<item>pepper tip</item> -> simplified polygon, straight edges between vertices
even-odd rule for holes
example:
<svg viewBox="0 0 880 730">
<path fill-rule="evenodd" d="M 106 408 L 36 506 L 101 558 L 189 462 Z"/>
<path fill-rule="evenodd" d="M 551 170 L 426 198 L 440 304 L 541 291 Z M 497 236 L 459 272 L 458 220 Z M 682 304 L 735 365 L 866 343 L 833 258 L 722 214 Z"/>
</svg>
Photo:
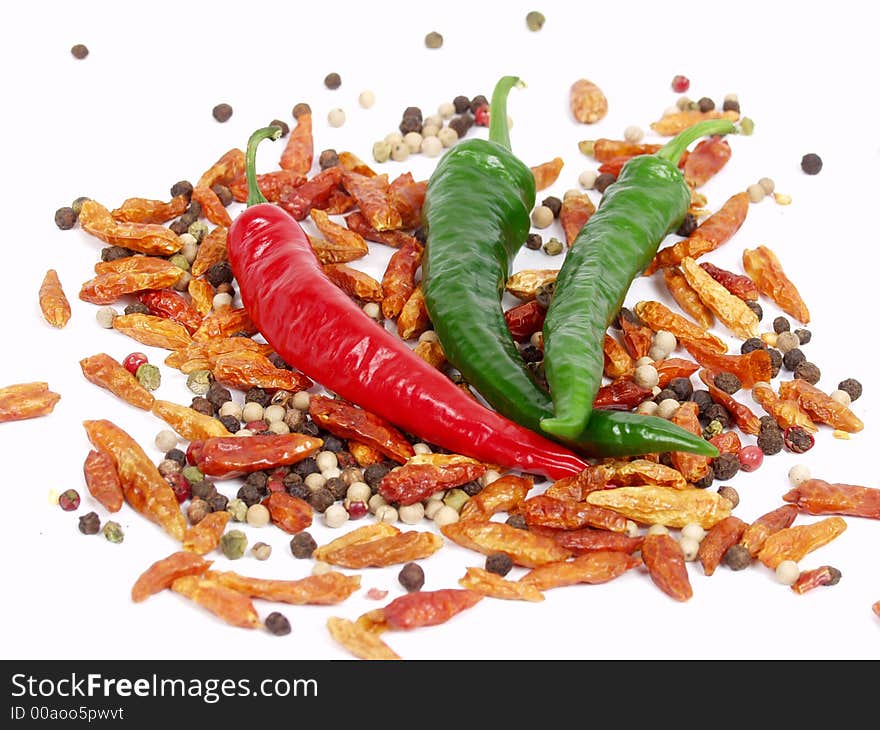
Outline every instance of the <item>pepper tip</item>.
<svg viewBox="0 0 880 730">
<path fill-rule="evenodd" d="M 581 421 L 572 421 L 557 417 L 548 417 L 540 419 L 540 426 L 542 430 L 551 435 L 562 439 L 575 440 L 584 430 L 586 423 Z"/>
</svg>

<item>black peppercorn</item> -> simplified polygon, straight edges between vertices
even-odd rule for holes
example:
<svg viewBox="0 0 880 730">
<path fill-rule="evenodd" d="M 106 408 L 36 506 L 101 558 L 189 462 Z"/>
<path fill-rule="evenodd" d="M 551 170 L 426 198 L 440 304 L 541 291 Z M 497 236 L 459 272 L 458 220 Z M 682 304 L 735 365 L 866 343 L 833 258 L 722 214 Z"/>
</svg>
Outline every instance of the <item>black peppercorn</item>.
<svg viewBox="0 0 880 730">
<path fill-rule="evenodd" d="M 341 78 L 339 74 L 335 72 L 331 72 L 325 76 L 324 81 L 325 87 L 331 90 L 334 90 L 340 87 L 341 83 Z"/>
<path fill-rule="evenodd" d="M 554 216 L 554 218 L 558 218 L 561 210 L 562 205 L 562 201 L 558 197 L 554 196 L 548 196 L 543 200 L 541 204 L 545 206 L 551 210 Z"/>
<path fill-rule="evenodd" d="M 702 389 L 697 389 L 692 392 L 690 399 L 698 404 L 699 409 L 698 413 L 700 418 L 704 418 L 706 409 L 707 408 L 714 403 L 708 390 Z"/>
<path fill-rule="evenodd" d="M 821 373 L 818 367 L 814 364 L 806 360 L 802 360 L 796 367 L 794 371 L 795 378 L 799 378 L 805 380 L 812 385 L 816 385 L 820 379 Z"/>
<path fill-rule="evenodd" d="M 279 354 L 274 352 L 267 356 L 270 361 L 275 367 L 280 369 L 291 370 L 292 368 Z"/>
<path fill-rule="evenodd" d="M 670 380 L 666 387 L 675 394 L 675 398 L 680 401 L 689 400 L 694 393 L 694 389 L 690 378 L 684 377 L 677 377 Z"/>
<path fill-rule="evenodd" d="M 807 153 L 802 157 L 801 164 L 802 170 L 807 174 L 814 175 L 821 171 L 823 164 L 822 160 L 816 153 Z"/>
<path fill-rule="evenodd" d="M 263 388 L 255 386 L 248 389 L 245 394 L 245 403 L 253 402 L 257 403 L 264 408 L 271 404 L 271 395 Z"/>
<path fill-rule="evenodd" d="M 212 192 L 216 195 L 224 207 L 231 205 L 234 200 L 233 195 L 229 188 L 225 185 L 220 184 L 216 184 L 211 187 Z"/>
<path fill-rule="evenodd" d="M 328 489 L 333 495 L 336 500 L 342 500 L 345 498 L 348 486 L 344 480 L 339 477 L 332 477 L 327 479 L 324 485 L 324 488 Z"/>
<path fill-rule="evenodd" d="M 705 113 L 706 112 L 713 111 L 715 108 L 715 102 L 711 98 L 703 97 L 698 100 L 697 104 L 700 111 Z"/>
<path fill-rule="evenodd" d="M 375 491 L 378 487 L 382 479 L 390 470 L 389 465 L 383 462 L 378 463 L 367 466 L 364 470 L 364 481 Z"/>
<path fill-rule="evenodd" d="M 290 129 L 288 124 L 282 120 L 277 119 L 273 119 L 268 126 L 273 126 L 278 127 L 281 131 L 281 136 L 282 138 L 286 137 L 289 133 Z"/>
<path fill-rule="evenodd" d="M 262 501 L 263 495 L 258 487 L 252 484 L 244 483 L 237 492 L 236 497 L 245 503 L 249 507 Z"/>
<path fill-rule="evenodd" d="M 316 461 L 314 457 L 307 457 L 295 463 L 292 467 L 293 472 L 298 474 L 304 478 L 310 474 L 315 473 L 319 471 Z"/>
<path fill-rule="evenodd" d="M 542 362 L 544 355 L 543 350 L 540 348 L 530 344 L 527 344 L 520 349 L 520 354 L 525 363 L 533 363 Z"/>
<path fill-rule="evenodd" d="M 667 387 L 668 388 L 661 389 L 659 393 L 653 398 L 654 402 L 659 404 L 664 400 L 671 399 L 676 401 L 680 400 L 677 393 L 671 389 Z"/>
<path fill-rule="evenodd" d="M 193 410 L 201 414 L 209 416 L 214 416 L 215 408 L 211 401 L 204 397 L 200 396 L 197 396 L 192 399 L 190 406 Z"/>
<path fill-rule="evenodd" d="M 738 101 L 734 99 L 725 99 L 723 103 L 722 110 L 725 111 L 729 111 L 740 112 L 740 105 Z"/>
<path fill-rule="evenodd" d="M 54 220 L 57 227 L 62 230 L 67 230 L 73 227 L 76 223 L 78 216 L 71 206 L 66 206 L 56 210 Z"/>
<path fill-rule="evenodd" d="M 862 384 L 857 380 L 852 378 L 848 378 L 838 383 L 838 389 L 848 393 L 852 402 L 856 400 L 862 395 Z"/>
<path fill-rule="evenodd" d="M 724 392 L 732 395 L 739 391 L 742 387 L 742 383 L 739 377 L 732 373 L 733 372 L 723 371 L 717 374 L 714 379 L 714 385 Z"/>
<path fill-rule="evenodd" d="M 164 458 L 170 460 L 174 461 L 180 465 L 181 467 L 186 466 L 186 455 L 184 451 L 180 449 L 175 448 L 168 451 L 164 454 Z"/>
<path fill-rule="evenodd" d="M 459 487 L 463 491 L 469 496 L 472 497 L 481 492 L 484 488 L 480 481 L 476 480 L 473 480 L 464 484 Z"/>
<path fill-rule="evenodd" d="M 320 154 L 318 162 L 321 170 L 337 166 L 339 162 L 338 152 L 334 149 L 325 149 Z"/>
<path fill-rule="evenodd" d="M 422 126 L 422 122 L 421 118 L 414 116 L 404 116 L 399 124 L 398 128 L 401 134 L 405 135 L 411 132 L 420 132 Z"/>
<path fill-rule="evenodd" d="M 99 515 L 95 512 L 91 511 L 79 517 L 78 524 L 78 528 L 83 534 L 90 535 L 96 534 L 100 531 L 101 527 Z"/>
<path fill-rule="evenodd" d="M 507 518 L 506 523 L 507 524 L 518 529 L 528 530 L 528 526 L 525 519 L 523 515 L 519 514 L 512 514 Z"/>
<path fill-rule="evenodd" d="M 778 428 L 762 428 L 757 438 L 757 445 L 765 455 L 772 455 L 780 453 L 784 446 L 784 439 L 781 430 Z"/>
<path fill-rule="evenodd" d="M 763 319 L 763 310 L 760 304 L 756 301 L 749 300 L 745 302 L 746 306 L 755 314 L 759 322 Z"/>
<path fill-rule="evenodd" d="M 695 231 L 698 226 L 696 217 L 691 213 L 687 213 L 681 224 L 679 226 L 677 230 L 675 231 L 676 235 L 687 238 Z"/>
<path fill-rule="evenodd" d="M 801 362 L 805 361 L 806 357 L 803 352 L 803 351 L 798 348 L 792 348 L 783 355 L 783 367 L 787 370 L 793 372 Z"/>
<path fill-rule="evenodd" d="M 622 307 L 612 321 L 611 326 L 615 329 L 622 329 L 620 322 L 622 318 L 633 324 L 638 324 L 638 319 L 632 310 L 626 307 Z"/>
<path fill-rule="evenodd" d="M 241 429 L 241 422 L 235 416 L 229 415 L 219 417 L 219 420 L 228 431 L 233 434 Z"/>
<path fill-rule="evenodd" d="M 543 244 L 543 240 L 541 235 L 537 233 L 530 233 L 527 238 L 525 244 L 526 248 L 533 250 L 540 250 Z"/>
<path fill-rule="evenodd" d="M 291 552 L 296 559 L 305 559 L 310 558 L 317 547 L 317 543 L 312 535 L 306 531 L 302 531 L 293 536 L 290 542 L 290 546 Z"/>
<path fill-rule="evenodd" d="M 594 183 L 594 189 L 600 193 L 604 193 L 605 189 L 616 181 L 616 176 L 611 173 L 604 172 L 598 175 Z"/>
<path fill-rule="evenodd" d="M 709 487 L 713 484 L 715 477 L 714 469 L 710 465 L 707 473 L 702 477 L 693 483 L 693 487 L 700 489 L 705 489 Z"/>
<path fill-rule="evenodd" d="M 423 587 L 425 578 L 424 572 L 421 566 L 414 562 L 408 562 L 403 566 L 398 575 L 398 579 L 400 583 L 408 593 L 419 591 Z"/>
<path fill-rule="evenodd" d="M 733 508 L 739 505 L 740 499 L 738 492 L 733 487 L 726 485 L 719 487 L 717 492 L 720 496 L 726 499 L 731 503 Z"/>
<path fill-rule="evenodd" d="M 803 345 L 809 343 L 811 340 L 812 335 L 810 330 L 806 329 L 800 328 L 793 331 L 798 337 L 800 344 Z"/>
<path fill-rule="evenodd" d="M 340 453 L 346 450 L 346 445 L 344 440 L 334 435 L 327 433 L 322 433 L 321 436 L 323 443 L 322 450 L 336 453 Z"/>
<path fill-rule="evenodd" d="M 233 111 L 232 107 L 227 103 L 221 103 L 212 108 L 212 114 L 216 121 L 223 123 L 227 121 L 231 118 Z"/>
<path fill-rule="evenodd" d="M 736 544 L 727 549 L 723 558 L 724 563 L 731 569 L 735 571 L 743 570 L 751 565 L 752 559 L 750 551 L 744 545 Z"/>
<path fill-rule="evenodd" d="M 227 497 L 220 493 L 216 493 L 206 500 L 212 512 L 217 512 L 226 510 L 229 501 Z"/>
<path fill-rule="evenodd" d="M 228 388 L 221 385 L 215 381 L 211 385 L 205 396 L 218 411 L 224 403 L 232 400 L 232 395 Z"/>
<path fill-rule="evenodd" d="M 488 555 L 485 562 L 485 570 L 503 577 L 509 573 L 513 566 L 513 562 L 511 558 L 508 554 L 501 552 L 496 552 Z"/>
<path fill-rule="evenodd" d="M 783 441 L 785 449 L 792 453 L 800 454 L 804 453 L 812 448 L 815 442 L 814 438 L 807 430 L 800 426 L 796 425 L 786 428 L 783 432 Z"/>
<path fill-rule="evenodd" d="M 298 432 L 310 436 L 319 436 L 320 430 L 318 426 L 313 422 L 308 420 L 304 420 L 298 428 Z"/>
<path fill-rule="evenodd" d="M 311 114 L 312 110 L 309 104 L 304 102 L 299 102 L 293 107 L 292 111 L 292 115 L 295 119 L 299 119 L 302 115 L 307 114 Z"/>
<path fill-rule="evenodd" d="M 170 193 L 172 197 L 177 197 L 181 195 L 191 196 L 193 189 L 192 183 L 187 180 L 180 180 L 170 187 Z"/>
<path fill-rule="evenodd" d="M 448 126 L 455 131 L 459 139 L 463 139 L 474 124 L 474 117 L 467 113 L 458 115 L 449 121 Z"/>
<path fill-rule="evenodd" d="M 311 491 L 307 501 L 316 512 L 323 513 L 329 507 L 336 502 L 336 498 L 330 490 L 323 486 Z"/>
<path fill-rule="evenodd" d="M 71 53 L 76 60 L 81 60 L 86 58 L 89 54 L 89 50 L 86 45 L 82 44 L 76 44 L 71 47 Z"/>
<path fill-rule="evenodd" d="M 777 316 L 773 321 L 773 329 L 777 334 L 790 331 L 790 323 L 788 319 L 782 316 Z"/>
<path fill-rule="evenodd" d="M 715 479 L 725 481 L 734 477 L 740 471 L 740 463 L 737 455 L 729 453 L 723 453 L 712 460 L 712 467 Z"/>
<path fill-rule="evenodd" d="M 771 364 L 771 377 L 776 377 L 781 369 L 783 361 L 783 356 L 781 352 L 774 348 L 767 348 L 767 351 L 770 356 Z"/>
<path fill-rule="evenodd" d="M 480 94 L 481 95 L 474 96 L 471 100 L 469 109 L 472 113 L 476 113 L 476 111 L 482 107 L 489 107 L 489 101 L 484 95 Z"/>
<path fill-rule="evenodd" d="M 205 277 L 211 285 L 216 287 L 224 283 L 231 283 L 234 277 L 231 266 L 228 261 L 221 261 L 210 266 L 205 273 Z"/>
<path fill-rule="evenodd" d="M 150 314 L 149 308 L 144 304 L 140 302 L 133 302 L 126 305 L 123 311 L 125 315 L 136 314 Z"/>
<path fill-rule="evenodd" d="M 454 98 L 452 103 L 457 114 L 461 114 L 465 112 L 470 110 L 470 101 L 469 97 L 463 95 L 459 95 Z"/>
<path fill-rule="evenodd" d="M 117 246 L 111 246 L 102 248 L 101 253 L 101 260 L 107 262 L 129 257 L 134 255 L 134 251 L 125 247 Z"/>
<path fill-rule="evenodd" d="M 288 619 L 280 612 L 274 611 L 267 615 L 264 622 L 266 629 L 272 634 L 276 636 L 288 635 L 291 631 L 291 626 Z"/>
<path fill-rule="evenodd" d="M 730 415 L 726 408 L 721 404 L 713 402 L 704 409 L 701 408 L 700 419 L 709 422 L 716 420 L 721 424 L 722 428 L 729 428 L 731 419 Z"/>
</svg>

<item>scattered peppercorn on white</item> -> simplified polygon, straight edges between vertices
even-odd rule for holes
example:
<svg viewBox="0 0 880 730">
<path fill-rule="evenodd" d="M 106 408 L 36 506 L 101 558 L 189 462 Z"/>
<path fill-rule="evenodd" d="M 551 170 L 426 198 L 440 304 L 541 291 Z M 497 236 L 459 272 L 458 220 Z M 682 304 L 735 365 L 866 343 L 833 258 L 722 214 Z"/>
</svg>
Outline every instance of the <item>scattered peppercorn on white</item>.
<svg viewBox="0 0 880 730">
<path fill-rule="evenodd" d="M 341 503 L 335 503 L 328 506 L 323 515 L 323 520 L 328 527 L 335 528 L 340 527 L 349 520 L 349 513 Z"/>
<path fill-rule="evenodd" d="M 788 476 L 789 480 L 792 486 L 798 486 L 811 478 L 810 468 L 803 464 L 796 464 L 789 469 Z"/>
<path fill-rule="evenodd" d="M 796 582 L 800 574 L 800 570 L 797 563 L 792 560 L 784 560 L 775 568 L 775 574 L 777 579 L 781 584 L 790 586 Z"/>
<path fill-rule="evenodd" d="M 268 525 L 271 518 L 269 510 L 263 504 L 257 503 L 247 508 L 246 517 L 246 523 L 254 527 L 262 527 Z"/>
<path fill-rule="evenodd" d="M 679 545 L 681 548 L 684 555 L 684 559 L 689 562 L 694 561 L 697 557 L 700 545 L 699 541 L 690 537 L 682 536 L 679 541 Z"/>
</svg>

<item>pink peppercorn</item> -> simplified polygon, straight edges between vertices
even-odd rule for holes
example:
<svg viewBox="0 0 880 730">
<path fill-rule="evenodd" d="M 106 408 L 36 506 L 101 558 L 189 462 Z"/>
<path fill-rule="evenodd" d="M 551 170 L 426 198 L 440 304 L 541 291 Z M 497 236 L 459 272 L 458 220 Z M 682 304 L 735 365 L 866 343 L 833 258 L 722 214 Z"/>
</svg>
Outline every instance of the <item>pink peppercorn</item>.
<svg viewBox="0 0 880 730">
<path fill-rule="evenodd" d="M 474 113 L 474 121 L 475 125 L 485 127 L 489 126 L 489 106 L 479 106 Z"/>
<path fill-rule="evenodd" d="M 740 463 L 740 467 L 742 471 L 750 472 L 755 470 L 761 466 L 764 455 L 762 450 L 757 445 L 751 445 L 742 448 L 738 455 Z"/>
<path fill-rule="evenodd" d="M 80 504 L 80 497 L 77 491 L 73 489 L 68 489 L 59 496 L 58 503 L 62 510 L 67 511 L 72 511 L 77 509 Z"/>
<path fill-rule="evenodd" d="M 180 472 L 177 472 L 166 475 L 165 479 L 171 487 L 177 499 L 178 503 L 182 503 L 191 497 L 191 486 L 188 480 Z"/>
<path fill-rule="evenodd" d="M 282 492 L 286 491 L 286 487 L 282 479 L 277 477 L 270 477 L 266 483 L 266 488 L 268 492 Z"/>
<path fill-rule="evenodd" d="M 349 519 L 359 519 L 365 516 L 368 511 L 367 505 L 362 501 L 355 501 L 348 504 Z"/>
<path fill-rule="evenodd" d="M 672 81 L 672 89 L 677 93 L 682 93 L 686 92 L 689 88 L 690 84 L 690 80 L 686 76 L 678 74 L 680 75 L 675 75 Z"/>
<path fill-rule="evenodd" d="M 265 421 L 261 420 L 254 420 L 246 423 L 244 427 L 249 430 L 256 434 L 261 433 L 268 429 L 268 425 Z"/>
<path fill-rule="evenodd" d="M 133 375 L 136 375 L 138 368 L 142 365 L 148 363 L 148 358 L 146 354 L 142 352 L 133 352 L 126 356 L 122 363 L 125 368 Z"/>
</svg>

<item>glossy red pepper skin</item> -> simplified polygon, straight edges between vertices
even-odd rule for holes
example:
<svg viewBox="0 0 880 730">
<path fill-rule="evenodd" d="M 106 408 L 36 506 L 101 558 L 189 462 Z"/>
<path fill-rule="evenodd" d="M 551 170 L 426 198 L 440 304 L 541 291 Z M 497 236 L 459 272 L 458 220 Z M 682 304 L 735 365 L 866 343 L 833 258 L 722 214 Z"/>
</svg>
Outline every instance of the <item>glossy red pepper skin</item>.
<svg viewBox="0 0 880 730">
<path fill-rule="evenodd" d="M 283 359 L 335 393 L 434 445 L 492 464 L 558 479 L 584 470 L 589 464 L 567 448 L 520 426 L 474 400 L 441 373 L 418 356 L 406 344 L 369 318 L 352 300 L 326 277 L 302 227 L 286 212 L 273 204 L 259 203 L 244 210 L 230 228 L 227 239 L 228 256 L 245 308 L 264 337 Z"/>
</svg>

